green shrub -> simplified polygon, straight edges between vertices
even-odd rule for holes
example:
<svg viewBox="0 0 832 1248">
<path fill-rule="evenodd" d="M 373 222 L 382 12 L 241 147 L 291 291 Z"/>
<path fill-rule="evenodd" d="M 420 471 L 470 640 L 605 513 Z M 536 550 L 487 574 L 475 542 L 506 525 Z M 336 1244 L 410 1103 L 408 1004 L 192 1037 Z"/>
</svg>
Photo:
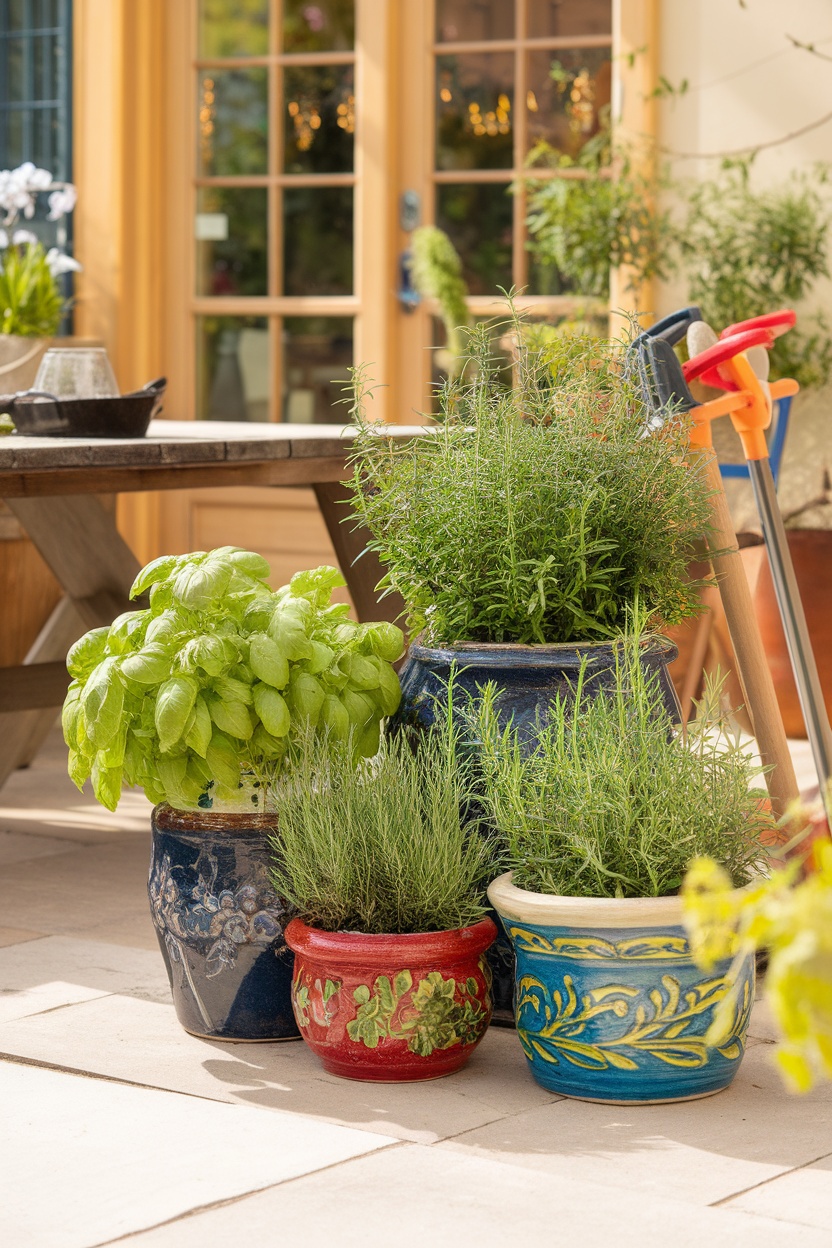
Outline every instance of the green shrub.
<svg viewBox="0 0 832 1248">
<path fill-rule="evenodd" d="M 38 243 L 29 243 L 22 246 L 8 246 L 0 257 L 0 333 L 30 337 L 50 337 L 57 333 L 64 308 L 64 301 L 42 245 Z"/>
<path fill-rule="evenodd" d="M 387 438 L 380 427 L 363 419 L 363 377 L 357 372 L 355 412 L 358 420 L 353 485 L 355 508 L 372 534 L 370 544 L 386 565 L 385 584 L 405 597 L 410 628 L 436 643 L 466 641 L 533 643 L 601 640 L 618 634 L 636 601 L 669 625 L 698 612 L 698 589 L 687 581 L 686 567 L 708 523 L 708 489 L 702 474 L 686 462 L 689 435 L 686 418 L 670 414 L 661 431 L 645 437 L 650 413 L 625 358 L 624 345 L 574 333 L 541 343 L 516 320 L 511 327 L 516 344 L 516 386 L 507 389 L 500 380 L 500 362 L 490 355 L 489 329 L 481 326 L 469 333 L 470 361 L 461 379 L 447 381 L 441 392 L 442 426 L 413 440 Z"/>
<path fill-rule="evenodd" d="M 756 769 L 718 711 L 719 689 L 711 687 L 685 737 L 671 732 L 657 675 L 648 674 L 638 658 L 639 641 L 629 639 L 618 652 L 615 693 L 591 698 L 582 689 L 586 673 L 582 670 L 572 699 L 559 697 L 552 703 L 548 722 L 539 726 L 531 741 L 520 742 L 515 728 L 498 726 L 496 689 L 489 685 L 475 714 L 480 741 L 484 803 L 505 845 L 505 859 L 517 887 L 548 894 L 595 897 L 654 897 L 678 893 L 688 862 L 707 855 L 725 867 L 735 886 L 745 883 L 761 854 L 759 836 L 774 825 L 764 806 L 766 790 L 750 788 Z"/>
</svg>

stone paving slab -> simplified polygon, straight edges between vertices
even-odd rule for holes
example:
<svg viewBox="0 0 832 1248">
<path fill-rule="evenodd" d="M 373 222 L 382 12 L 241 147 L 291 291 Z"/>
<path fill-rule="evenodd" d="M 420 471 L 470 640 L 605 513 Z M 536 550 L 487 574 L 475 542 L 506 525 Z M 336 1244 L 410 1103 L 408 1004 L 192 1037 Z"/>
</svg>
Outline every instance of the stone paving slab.
<svg viewBox="0 0 832 1248">
<path fill-rule="evenodd" d="M 47 937 L 5 948 L 0 955 L 0 1024 L 119 992 L 143 999 L 168 1004 L 170 997 L 167 975 L 159 953 L 63 937 Z"/>
<path fill-rule="evenodd" d="M 545 1174 L 604 1183 L 612 1187 L 640 1191 L 651 1199 L 658 1194 L 702 1205 L 716 1203 L 832 1152 L 832 1085 L 821 1086 L 807 1099 L 788 1094 L 770 1060 L 770 1049 L 765 1044 L 748 1050 L 732 1087 L 714 1097 L 683 1103 L 641 1107 L 607 1106 L 566 1099 L 547 1107 L 527 1110 L 440 1145 L 443 1151 L 487 1156 Z"/>
<path fill-rule="evenodd" d="M 828 1234 L 828 1242 L 832 1244 L 832 1154 L 808 1166 L 791 1172 L 742 1194 L 725 1203 L 723 1207 L 761 1215 L 774 1220 L 821 1228 Z"/>
<path fill-rule="evenodd" d="M 0 1025 L 0 1053 L 77 1071 L 208 1098 L 296 1114 L 425 1143 L 465 1132 L 519 1111 L 548 1105 L 559 1098 L 537 1086 L 529 1076 L 513 1032 L 492 1028 L 465 1069 L 454 1076 L 417 1085 L 376 1085 L 341 1079 L 327 1074 L 301 1040 L 269 1044 L 238 1044 L 210 1041 L 187 1035 L 176 1020 L 172 1006 L 114 994 Z"/>
<path fill-rule="evenodd" d="M 519 1244 L 605 1248 L 777 1248 L 829 1248 L 826 1233 L 728 1209 L 698 1208 L 658 1195 L 646 1203 L 642 1194 L 555 1175 L 531 1184 L 526 1170 L 482 1158 L 459 1157 L 449 1166 L 447 1155 L 426 1147 L 406 1145 L 352 1160 L 324 1173 L 316 1173 L 130 1238 L 127 1248 L 205 1248 L 209 1245 L 296 1243 L 313 1248 L 466 1248 L 504 1248 Z"/>
<path fill-rule="evenodd" d="M 282 1114 L 264 1114 L 256 1110 L 170 1093 L 132 1087 L 15 1064 L 0 1063 L 0 1135 L 4 1160 L 0 1173 L 2 1242 L 12 1248 L 89 1248 L 181 1215 L 200 1206 L 236 1197 L 392 1144 L 391 1138 Z"/>
</svg>

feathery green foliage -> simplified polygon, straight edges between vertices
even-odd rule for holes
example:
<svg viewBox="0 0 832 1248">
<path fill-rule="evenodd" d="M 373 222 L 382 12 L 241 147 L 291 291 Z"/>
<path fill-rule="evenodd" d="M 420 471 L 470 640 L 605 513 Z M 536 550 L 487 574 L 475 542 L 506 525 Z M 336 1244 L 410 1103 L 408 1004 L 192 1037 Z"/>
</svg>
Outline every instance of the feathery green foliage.
<svg viewBox="0 0 832 1248">
<path fill-rule="evenodd" d="M 446 332 L 446 350 L 451 363 L 450 373 L 456 374 L 464 362 L 464 341 L 462 331 L 471 322 L 466 300 L 467 287 L 462 274 L 461 260 L 448 235 L 436 226 L 428 225 L 414 230 L 411 241 L 413 281 L 420 294 L 437 300 Z"/>
<path fill-rule="evenodd" d="M 573 700 L 559 697 L 552 703 L 548 722 L 538 728 L 531 751 L 511 726 L 499 728 L 494 687 L 487 686 L 477 716 L 484 803 L 505 843 L 505 861 L 518 887 L 549 894 L 595 897 L 646 897 L 672 895 L 679 890 L 688 862 L 705 855 L 722 864 L 736 886 L 745 883 L 761 854 L 759 836 L 775 825 L 763 805 L 766 791 L 749 787 L 756 769 L 719 710 L 719 688 L 711 685 L 686 736 L 670 731 L 657 675 L 648 673 L 638 659 L 639 639 L 630 637 L 622 646 L 616 663 L 616 689 L 610 696 L 588 697 L 582 687 L 585 670 L 579 676 Z"/>
<path fill-rule="evenodd" d="M 354 930 L 369 933 L 405 933 L 455 929 L 477 922 L 483 916 L 482 883 L 487 877 L 490 850 L 473 825 L 460 824 L 460 808 L 467 794 L 468 766 L 459 756 L 459 738 L 448 714 L 435 730 L 419 737 L 413 750 L 404 735 L 386 737 L 376 758 L 355 766 L 354 753 L 344 743 L 309 738 L 297 772 L 276 790 L 278 836 L 272 842 L 275 853 L 272 880 L 278 893 L 288 898 L 306 921 L 327 931 Z"/>
<path fill-rule="evenodd" d="M 29 243 L 20 247 L 12 245 L 5 249 L 0 260 L 0 333 L 31 337 L 51 337 L 57 332 L 64 309 L 64 301 L 56 280 L 47 262 L 45 250 L 40 243 Z"/>
<path fill-rule="evenodd" d="M 689 297 L 701 307 L 703 317 L 718 331 L 734 323 L 783 307 L 803 304 L 820 278 L 829 276 L 829 236 L 830 212 L 826 170 L 796 175 L 788 184 L 757 190 L 751 185 L 748 165 L 741 165 L 697 186 L 690 192 L 686 225 L 679 235 L 679 248 L 689 279 Z M 773 377 L 793 377 L 804 387 L 824 384 L 832 374 L 832 337 L 828 320 L 821 311 L 800 318 L 800 327 L 775 340 L 770 354 Z"/>
<path fill-rule="evenodd" d="M 361 369 L 354 372 L 357 431 L 353 460 L 354 507 L 373 536 L 369 544 L 386 564 L 385 585 L 401 592 L 407 605 L 409 626 L 432 642 L 468 641 L 530 643 L 601 640 L 615 635 L 624 627 L 628 610 L 638 601 L 667 625 L 698 612 L 698 593 L 685 572 L 696 541 L 707 531 L 709 506 L 705 477 L 686 462 L 689 435 L 686 417 L 670 414 L 660 431 L 645 437 L 649 416 L 637 379 L 625 364 L 625 344 L 574 333 L 542 344 L 525 333 L 518 317 L 511 324 L 517 346 L 516 385 L 509 389 L 502 385 L 487 326 L 469 331 L 471 365 L 460 379 L 447 381 L 441 391 L 442 427 L 409 441 L 389 438 L 362 414 L 366 387 Z"/>
</svg>

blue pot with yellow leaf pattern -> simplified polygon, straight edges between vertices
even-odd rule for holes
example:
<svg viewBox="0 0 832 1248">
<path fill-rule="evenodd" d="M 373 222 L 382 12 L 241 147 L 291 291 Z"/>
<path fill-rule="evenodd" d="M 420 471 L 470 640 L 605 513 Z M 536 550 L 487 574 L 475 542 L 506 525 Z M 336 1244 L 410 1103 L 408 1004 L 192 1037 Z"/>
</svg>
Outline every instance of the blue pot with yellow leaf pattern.
<svg viewBox="0 0 832 1248">
<path fill-rule="evenodd" d="M 754 955 L 744 962 L 735 986 L 726 961 L 705 973 L 694 963 L 683 926 L 680 898 L 612 899 L 546 895 L 515 888 L 509 872 L 493 882 L 487 891 L 516 953 L 515 1016 L 518 1035 L 535 1080 L 547 1089 L 566 1096 L 607 1103 L 646 1104 L 693 1099 L 714 1094 L 731 1084 L 741 1064 L 754 994 Z M 719 1003 L 729 997 L 729 1024 L 714 1045 L 705 1040 Z"/>
</svg>

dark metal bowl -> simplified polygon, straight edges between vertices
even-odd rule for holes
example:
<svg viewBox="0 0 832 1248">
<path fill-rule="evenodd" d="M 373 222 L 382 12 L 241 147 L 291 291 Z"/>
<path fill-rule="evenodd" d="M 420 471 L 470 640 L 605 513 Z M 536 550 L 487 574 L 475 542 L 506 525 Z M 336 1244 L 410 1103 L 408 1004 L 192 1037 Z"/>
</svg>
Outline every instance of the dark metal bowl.
<svg viewBox="0 0 832 1248">
<path fill-rule="evenodd" d="M 144 387 L 141 391 L 116 397 L 62 400 L 42 392 L 28 391 L 0 400 L 0 408 L 11 416 L 18 433 L 24 436 L 53 436 L 75 438 L 137 438 L 145 436 L 150 420 L 161 412 L 166 379 L 160 378 Z"/>
</svg>

